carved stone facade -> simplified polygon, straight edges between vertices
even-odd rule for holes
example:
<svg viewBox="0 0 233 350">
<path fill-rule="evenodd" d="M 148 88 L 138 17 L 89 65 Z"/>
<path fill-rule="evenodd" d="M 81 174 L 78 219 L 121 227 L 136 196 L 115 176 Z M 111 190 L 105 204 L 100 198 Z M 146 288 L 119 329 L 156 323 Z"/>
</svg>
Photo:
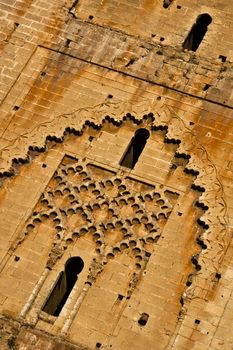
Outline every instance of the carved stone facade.
<svg viewBox="0 0 233 350">
<path fill-rule="evenodd" d="M 0 306 L 0 349 L 31 350 L 131 349 L 146 350 L 232 349 L 233 290 L 232 229 L 233 216 L 232 195 L 233 130 L 232 115 L 232 47 L 226 27 L 231 28 L 233 5 L 224 0 L 214 2 L 203 0 L 194 6 L 192 1 L 138 1 L 133 2 L 85 1 L 16 1 L 6 0 L 0 6 L 3 17 L 0 40 L 3 68 L 1 72 L 1 171 Z M 146 130 L 148 137 L 135 166 L 122 166 L 122 160 L 131 142 L 139 130 Z M 81 260 L 83 265 L 69 278 L 67 265 Z M 191 36 L 196 42 L 192 47 Z"/>
</svg>

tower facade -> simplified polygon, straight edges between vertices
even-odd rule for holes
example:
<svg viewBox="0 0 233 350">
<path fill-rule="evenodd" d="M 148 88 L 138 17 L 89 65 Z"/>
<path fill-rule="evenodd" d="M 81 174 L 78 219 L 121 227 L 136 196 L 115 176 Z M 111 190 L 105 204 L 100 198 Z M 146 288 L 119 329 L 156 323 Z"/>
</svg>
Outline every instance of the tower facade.
<svg viewBox="0 0 233 350">
<path fill-rule="evenodd" d="M 232 146 L 233 142 L 232 51 L 231 37 L 233 4 L 226 0 L 193 2 L 188 0 L 82 1 L 2 0 L 0 6 L 1 15 L 1 119 L 1 184 L 0 299 L 1 349 L 29 350 L 138 349 L 180 349 L 233 349 L 231 324 L 233 318 L 232 203 L 231 194 L 233 165 Z"/>
</svg>

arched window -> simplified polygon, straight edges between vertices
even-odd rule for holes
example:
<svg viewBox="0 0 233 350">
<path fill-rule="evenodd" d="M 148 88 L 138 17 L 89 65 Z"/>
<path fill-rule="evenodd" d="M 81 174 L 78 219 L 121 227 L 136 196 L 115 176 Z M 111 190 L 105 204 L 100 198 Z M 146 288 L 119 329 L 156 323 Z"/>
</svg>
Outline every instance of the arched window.
<svg viewBox="0 0 233 350">
<path fill-rule="evenodd" d="M 208 29 L 208 25 L 212 22 L 212 17 L 208 14 L 202 14 L 197 17 L 197 18 L 196 22 L 189 33 L 183 44 L 183 49 L 191 50 L 192 51 L 196 51 L 198 48 L 206 33 Z"/>
<path fill-rule="evenodd" d="M 139 158 L 143 150 L 150 135 L 149 131 L 146 129 L 142 128 L 138 130 L 137 130 L 128 147 L 120 163 L 120 165 L 133 169 Z"/>
<path fill-rule="evenodd" d="M 76 281 L 77 281 L 78 275 L 82 270 L 84 266 L 83 260 L 79 257 L 72 257 L 66 262 L 64 271 L 61 272 L 59 277 L 53 289 L 42 310 L 49 314 L 54 316 L 58 316 L 67 300 L 71 291 L 74 286 Z"/>
</svg>

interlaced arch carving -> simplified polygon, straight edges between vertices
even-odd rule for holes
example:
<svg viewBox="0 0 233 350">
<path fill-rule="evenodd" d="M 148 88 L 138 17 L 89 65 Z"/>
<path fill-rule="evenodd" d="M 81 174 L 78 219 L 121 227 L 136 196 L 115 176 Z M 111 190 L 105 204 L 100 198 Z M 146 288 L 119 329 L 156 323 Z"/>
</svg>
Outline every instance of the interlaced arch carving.
<svg viewBox="0 0 233 350">
<path fill-rule="evenodd" d="M 204 231 L 200 240 L 206 249 L 201 250 L 198 259 L 198 263 L 202 268 L 193 277 L 191 286 L 190 284 L 185 293 L 185 300 L 194 298 L 199 296 L 199 278 L 213 281 L 215 274 L 219 272 L 219 268 L 231 238 L 229 231 L 227 229 L 226 206 L 223 189 L 216 168 L 210 159 L 207 151 L 198 141 L 188 126 L 174 111 L 171 107 L 164 106 L 162 102 L 158 105 L 158 101 L 152 100 L 147 100 L 137 104 L 125 103 L 111 103 L 103 104 L 89 108 L 82 109 L 66 115 L 57 116 L 54 120 L 43 124 L 26 134 L 19 137 L 6 147 L 2 148 L 2 166 L 1 170 L 3 175 L 13 173 L 12 160 L 16 162 L 23 162 L 29 159 L 28 148 L 44 151 L 46 148 L 46 139 L 51 139 L 61 143 L 66 132 L 72 132 L 76 134 L 81 134 L 85 125 L 90 125 L 96 128 L 101 128 L 102 123 L 106 120 L 108 120 L 119 126 L 128 117 L 136 123 L 140 123 L 144 116 L 151 119 L 151 128 L 156 130 L 161 129 L 166 130 L 165 142 L 170 142 L 178 144 L 176 154 L 182 156 L 188 156 L 189 160 L 184 170 L 194 175 L 193 188 L 200 194 L 198 202 L 198 205 L 205 208 L 203 216 L 199 220 L 199 224 L 203 225 Z M 58 255 L 62 249 L 57 246 L 53 249 L 58 251 Z M 156 115 L 153 115 L 152 111 L 156 111 Z"/>
</svg>

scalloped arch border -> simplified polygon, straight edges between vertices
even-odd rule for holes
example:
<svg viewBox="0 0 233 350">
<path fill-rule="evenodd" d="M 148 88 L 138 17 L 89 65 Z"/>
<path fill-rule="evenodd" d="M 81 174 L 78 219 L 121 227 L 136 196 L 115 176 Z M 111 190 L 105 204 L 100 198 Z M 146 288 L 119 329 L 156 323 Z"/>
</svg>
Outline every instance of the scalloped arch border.
<svg viewBox="0 0 233 350">
<path fill-rule="evenodd" d="M 167 129 L 166 140 L 179 144 L 177 151 L 178 154 L 189 157 L 189 161 L 186 167 L 186 171 L 196 175 L 193 185 L 194 190 L 202 190 L 199 200 L 200 205 L 207 209 L 204 214 L 200 219 L 200 223 L 206 227 L 202 239 L 207 246 L 207 250 L 202 250 L 198 256 L 198 264 L 202 266 L 201 270 L 196 272 L 193 279 L 193 283 L 187 289 L 185 293 L 185 298 L 192 299 L 196 297 L 200 297 L 200 289 L 211 289 L 213 278 L 219 271 L 220 265 L 230 242 L 230 235 L 227 229 L 227 210 L 222 186 L 218 176 L 217 170 L 210 158 L 207 151 L 199 142 L 187 123 L 179 117 L 171 107 L 164 104 L 162 100 L 158 101 L 153 99 L 135 103 L 127 102 L 115 103 L 109 102 L 90 107 L 79 109 L 71 113 L 60 115 L 49 121 L 39 125 L 32 130 L 21 135 L 1 150 L 1 164 L 0 171 L 2 176 L 12 174 L 13 168 L 12 169 L 13 160 L 20 160 L 22 163 L 28 159 L 28 152 L 30 148 L 46 151 L 46 141 L 48 138 L 62 141 L 66 131 L 73 131 L 77 133 L 81 132 L 85 125 L 89 125 L 100 128 L 105 120 L 111 121 L 119 126 L 128 115 L 136 122 L 142 120 L 144 116 L 155 116 L 152 125 L 154 128 Z M 203 277 L 206 281 L 206 286 L 202 288 L 203 284 Z"/>
</svg>

